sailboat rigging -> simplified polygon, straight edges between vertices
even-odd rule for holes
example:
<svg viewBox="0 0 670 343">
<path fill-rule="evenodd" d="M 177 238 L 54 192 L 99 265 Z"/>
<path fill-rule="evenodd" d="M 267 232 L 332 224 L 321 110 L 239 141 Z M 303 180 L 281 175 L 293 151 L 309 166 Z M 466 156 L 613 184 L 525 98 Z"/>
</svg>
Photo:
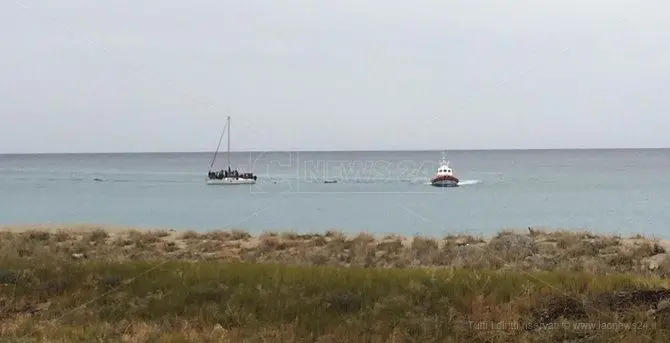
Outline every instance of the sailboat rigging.
<svg viewBox="0 0 670 343">
<path fill-rule="evenodd" d="M 219 139 L 219 143 L 218 144 L 209 168 L 207 184 L 212 185 L 226 185 L 249 184 L 256 184 L 257 177 L 254 174 L 249 172 L 245 173 L 238 171 L 236 167 L 234 170 L 231 166 L 230 155 L 230 124 L 231 120 L 230 116 L 227 116 L 227 122 Z M 219 171 L 213 171 L 214 165 L 223 137 L 226 132 L 228 133 L 227 140 L 227 153 L 228 169 L 223 169 Z"/>
<path fill-rule="evenodd" d="M 226 125 L 222 131 L 217 147 L 212 160 L 210 164 L 210 171 L 212 171 L 216 157 L 220 148 L 221 143 L 223 139 L 223 137 L 226 131 L 227 125 Z"/>
</svg>

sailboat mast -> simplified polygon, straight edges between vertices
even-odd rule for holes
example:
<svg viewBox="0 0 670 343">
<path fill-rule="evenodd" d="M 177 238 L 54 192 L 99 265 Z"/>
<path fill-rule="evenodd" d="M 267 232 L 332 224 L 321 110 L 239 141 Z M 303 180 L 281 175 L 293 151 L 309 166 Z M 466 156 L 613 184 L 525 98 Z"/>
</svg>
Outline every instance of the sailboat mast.
<svg viewBox="0 0 670 343">
<path fill-rule="evenodd" d="M 227 142 L 228 147 L 227 152 L 228 159 L 228 163 L 229 169 L 231 165 L 230 158 L 230 123 L 231 119 L 229 115 L 227 118 L 228 136 L 228 144 Z"/>
<path fill-rule="evenodd" d="M 210 164 L 210 172 L 212 169 L 215 161 L 224 135 L 226 131 L 226 127 L 225 126 L 220 136 L 218 144 L 216 149 L 212 160 Z"/>
</svg>

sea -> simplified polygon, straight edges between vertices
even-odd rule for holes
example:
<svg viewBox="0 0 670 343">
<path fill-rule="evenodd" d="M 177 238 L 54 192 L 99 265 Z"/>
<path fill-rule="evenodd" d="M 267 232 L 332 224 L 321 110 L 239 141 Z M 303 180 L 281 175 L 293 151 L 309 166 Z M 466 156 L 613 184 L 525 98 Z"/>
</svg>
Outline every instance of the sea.
<svg viewBox="0 0 670 343">
<path fill-rule="evenodd" d="M 664 238 L 670 237 L 670 149 L 623 150 L 530 150 L 446 151 L 453 171 L 461 180 L 461 186 L 454 188 L 433 188 L 428 181 L 436 171 L 443 154 L 439 151 L 250 152 L 218 153 L 215 169 L 227 168 L 229 157 L 232 167 L 257 174 L 256 185 L 217 186 L 205 184 L 213 153 L 27 154 L 0 155 L 0 226 L 85 224 L 201 231 L 220 229 L 240 229 L 256 234 L 269 231 L 322 232 L 332 229 L 352 233 L 419 235 L 440 236 L 450 234 L 468 234 L 488 236 L 505 229 L 536 228 L 578 230 L 626 235 L 639 233 Z"/>
</svg>

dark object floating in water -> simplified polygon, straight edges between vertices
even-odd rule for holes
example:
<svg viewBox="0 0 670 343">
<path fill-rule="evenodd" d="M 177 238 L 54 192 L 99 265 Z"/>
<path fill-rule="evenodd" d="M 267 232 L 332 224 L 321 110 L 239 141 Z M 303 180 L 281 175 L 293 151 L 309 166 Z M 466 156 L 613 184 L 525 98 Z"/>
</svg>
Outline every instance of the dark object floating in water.
<svg viewBox="0 0 670 343">
<path fill-rule="evenodd" d="M 337 183 L 337 180 L 325 180 L 324 183 Z"/>
<path fill-rule="evenodd" d="M 94 178 L 93 180 L 98 182 L 102 182 L 103 180 L 99 178 Z"/>
</svg>

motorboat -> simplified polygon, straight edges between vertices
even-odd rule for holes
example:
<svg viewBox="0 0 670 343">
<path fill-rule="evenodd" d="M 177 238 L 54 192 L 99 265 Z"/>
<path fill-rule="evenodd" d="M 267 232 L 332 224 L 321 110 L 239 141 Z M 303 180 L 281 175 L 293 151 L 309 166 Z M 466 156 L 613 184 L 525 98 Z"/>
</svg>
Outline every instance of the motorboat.
<svg viewBox="0 0 670 343">
<path fill-rule="evenodd" d="M 431 179 L 431 185 L 438 187 L 457 187 L 459 184 L 459 180 L 454 174 L 452 169 L 449 165 L 449 161 L 443 155 L 436 173 Z"/>
</svg>

